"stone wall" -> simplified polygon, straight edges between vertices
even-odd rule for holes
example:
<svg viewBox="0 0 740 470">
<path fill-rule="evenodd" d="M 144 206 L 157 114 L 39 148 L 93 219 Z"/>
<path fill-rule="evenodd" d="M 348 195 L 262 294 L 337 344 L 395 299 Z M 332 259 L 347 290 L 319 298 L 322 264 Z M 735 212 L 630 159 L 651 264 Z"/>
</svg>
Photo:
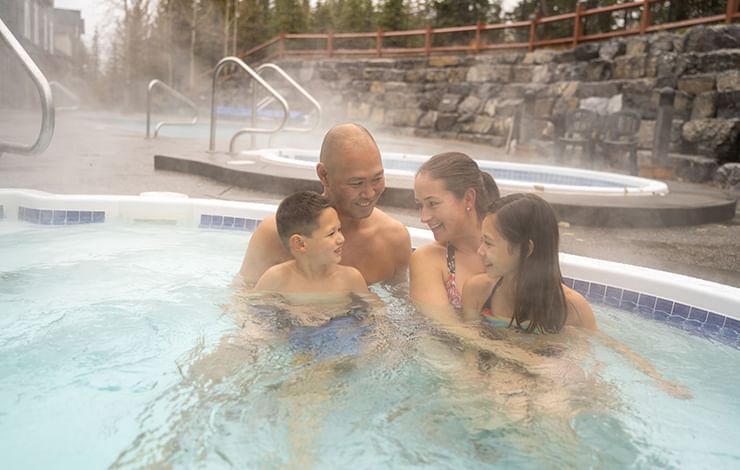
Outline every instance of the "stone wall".
<svg viewBox="0 0 740 470">
<path fill-rule="evenodd" d="M 499 146 L 504 145 L 510 120 L 528 92 L 535 94 L 534 115 L 538 122 L 555 121 L 570 109 L 586 107 L 606 112 L 621 109 L 637 110 L 641 115 L 640 148 L 651 149 L 660 88 L 671 86 L 676 92 L 671 151 L 707 156 L 721 163 L 740 161 L 740 24 L 693 28 L 684 33 L 663 33 L 585 44 L 569 50 L 540 50 L 530 53 L 507 53 L 409 58 L 285 60 L 280 64 L 317 96 L 333 120 L 357 120 L 375 128 L 392 128 L 420 135 L 467 140 Z"/>
</svg>

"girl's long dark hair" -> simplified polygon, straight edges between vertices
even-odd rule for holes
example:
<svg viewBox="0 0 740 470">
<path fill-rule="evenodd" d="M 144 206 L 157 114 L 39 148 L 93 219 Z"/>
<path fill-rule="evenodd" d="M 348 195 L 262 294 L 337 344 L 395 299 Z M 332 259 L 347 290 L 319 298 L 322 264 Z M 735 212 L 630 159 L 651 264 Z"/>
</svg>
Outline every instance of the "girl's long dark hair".
<svg viewBox="0 0 740 470">
<path fill-rule="evenodd" d="M 543 331 L 550 333 L 557 333 L 562 329 L 567 318 L 567 306 L 562 285 L 562 277 L 559 265 L 559 234 L 556 216 L 552 208 L 545 200 L 534 194 L 512 194 L 490 203 L 488 214 L 496 214 L 496 227 L 505 239 L 519 248 L 519 265 L 515 296 L 514 315 L 511 321 L 519 328 L 529 332 Z M 533 244 L 533 252 L 528 255 L 530 239 Z"/>
</svg>

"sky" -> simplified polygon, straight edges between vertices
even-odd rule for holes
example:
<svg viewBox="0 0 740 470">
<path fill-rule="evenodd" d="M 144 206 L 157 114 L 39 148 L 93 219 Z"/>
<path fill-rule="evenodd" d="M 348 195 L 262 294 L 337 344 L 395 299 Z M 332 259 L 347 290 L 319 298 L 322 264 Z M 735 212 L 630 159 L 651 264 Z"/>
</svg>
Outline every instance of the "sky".
<svg viewBox="0 0 740 470">
<path fill-rule="evenodd" d="M 108 6 L 104 0 L 55 0 L 54 4 L 56 8 L 60 8 L 81 10 L 82 16 L 85 22 L 85 33 L 83 40 L 87 46 L 91 44 L 96 26 L 99 29 L 101 37 L 105 35 L 106 29 L 112 26 L 108 16 Z M 505 11 L 510 9 L 517 4 L 519 0 L 503 0 L 502 4 Z"/>
</svg>

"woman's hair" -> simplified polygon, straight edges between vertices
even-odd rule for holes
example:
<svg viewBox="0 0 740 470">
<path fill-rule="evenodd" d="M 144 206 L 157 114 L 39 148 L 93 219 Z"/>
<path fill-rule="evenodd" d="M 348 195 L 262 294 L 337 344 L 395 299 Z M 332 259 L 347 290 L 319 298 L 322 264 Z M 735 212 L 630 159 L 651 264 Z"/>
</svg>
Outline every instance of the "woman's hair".
<svg viewBox="0 0 740 470">
<path fill-rule="evenodd" d="M 417 175 L 424 173 L 434 179 L 438 179 L 443 181 L 447 190 L 451 192 L 457 197 L 462 199 L 468 189 L 474 189 L 476 194 L 475 208 L 479 221 L 483 218 L 490 203 L 500 197 L 499 190 L 492 176 L 488 173 L 480 170 L 477 163 L 466 154 L 457 152 L 448 152 L 435 155 L 425 162 L 417 171 Z"/>
<path fill-rule="evenodd" d="M 509 243 L 518 245 L 519 253 L 519 267 L 516 282 L 514 313 L 512 321 L 516 326 L 529 332 L 543 331 L 551 333 L 559 332 L 564 325 L 567 317 L 567 307 L 562 285 L 562 277 L 559 265 L 559 234 L 556 216 L 551 206 L 544 200 L 535 194 L 511 194 L 493 202 L 488 209 L 489 214 L 496 214 L 496 227 L 500 233 Z M 529 255 L 529 240 L 533 245 L 533 251 Z"/>
</svg>

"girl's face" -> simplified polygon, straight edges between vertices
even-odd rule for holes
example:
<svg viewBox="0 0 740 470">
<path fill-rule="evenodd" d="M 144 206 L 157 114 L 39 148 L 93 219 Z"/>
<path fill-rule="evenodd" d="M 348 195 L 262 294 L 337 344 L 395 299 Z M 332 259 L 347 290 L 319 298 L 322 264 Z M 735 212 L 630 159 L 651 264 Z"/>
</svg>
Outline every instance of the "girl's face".
<svg viewBox="0 0 740 470">
<path fill-rule="evenodd" d="M 479 248 L 478 253 L 483 259 L 486 271 L 489 277 L 496 278 L 513 275 L 517 274 L 519 263 L 519 254 L 520 250 L 518 244 L 512 244 L 503 237 L 496 226 L 496 214 L 489 214 L 485 218 L 482 224 L 482 242 Z"/>
<path fill-rule="evenodd" d="M 420 212 L 420 220 L 430 228 L 436 241 L 445 243 L 454 238 L 459 227 L 463 227 L 466 217 L 471 213 L 473 203 L 465 198 L 458 198 L 446 188 L 443 180 L 430 178 L 427 174 L 423 173 L 416 176 L 414 186 L 415 200 Z"/>
</svg>

